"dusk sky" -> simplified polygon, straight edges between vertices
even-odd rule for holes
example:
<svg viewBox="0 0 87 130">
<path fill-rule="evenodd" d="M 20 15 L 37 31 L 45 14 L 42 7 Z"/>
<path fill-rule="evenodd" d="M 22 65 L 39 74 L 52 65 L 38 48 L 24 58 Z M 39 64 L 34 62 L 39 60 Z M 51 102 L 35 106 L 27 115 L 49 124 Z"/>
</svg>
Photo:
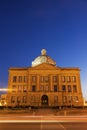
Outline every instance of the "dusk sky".
<svg viewBox="0 0 87 130">
<path fill-rule="evenodd" d="M 51 56 L 56 62 L 57 66 L 64 67 L 79 67 L 81 70 L 81 81 L 83 96 L 87 98 L 87 0 L 0 0 L 0 88 L 7 87 L 8 83 L 8 69 L 11 67 L 26 67 L 31 66 L 31 63 L 36 57 L 40 55 L 41 51 L 44 47 L 47 51 L 47 55 Z"/>
</svg>

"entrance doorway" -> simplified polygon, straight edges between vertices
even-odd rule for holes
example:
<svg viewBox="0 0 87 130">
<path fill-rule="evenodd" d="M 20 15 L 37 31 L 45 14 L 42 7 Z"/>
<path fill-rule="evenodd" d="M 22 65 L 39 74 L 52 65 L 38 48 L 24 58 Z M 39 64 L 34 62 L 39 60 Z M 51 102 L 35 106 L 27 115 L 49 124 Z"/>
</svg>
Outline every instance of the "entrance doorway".
<svg viewBox="0 0 87 130">
<path fill-rule="evenodd" d="M 47 95 L 43 95 L 41 98 L 41 105 L 46 106 L 48 106 L 48 96 Z"/>
</svg>

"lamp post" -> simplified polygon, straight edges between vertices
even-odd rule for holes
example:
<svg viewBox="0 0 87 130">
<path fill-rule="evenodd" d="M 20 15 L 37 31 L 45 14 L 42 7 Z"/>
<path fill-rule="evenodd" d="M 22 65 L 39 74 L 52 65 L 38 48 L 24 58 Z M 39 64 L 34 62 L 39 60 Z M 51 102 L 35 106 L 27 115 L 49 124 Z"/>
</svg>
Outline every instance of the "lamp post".
<svg viewBox="0 0 87 130">
<path fill-rule="evenodd" d="M 6 112 L 7 110 L 7 102 L 5 101 L 4 105 L 5 103 Z"/>
</svg>

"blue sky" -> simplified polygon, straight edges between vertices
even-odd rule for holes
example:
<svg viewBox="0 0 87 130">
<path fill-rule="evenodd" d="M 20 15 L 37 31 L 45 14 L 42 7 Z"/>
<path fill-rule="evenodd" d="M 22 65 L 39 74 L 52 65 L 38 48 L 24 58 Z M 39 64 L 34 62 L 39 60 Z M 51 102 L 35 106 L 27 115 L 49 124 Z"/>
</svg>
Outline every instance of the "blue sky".
<svg viewBox="0 0 87 130">
<path fill-rule="evenodd" d="M 8 79 L 8 69 L 11 67 L 22 67 L 31 66 L 31 62 L 35 59 L 34 58 L 41 54 L 40 53 L 41 49 L 44 48 L 47 50 L 47 54 L 55 60 L 57 64 L 57 66 L 64 67 L 79 67 L 81 70 L 81 82 L 83 94 L 87 99 L 87 57 L 87 4 L 87 0 L 0 0 L 0 88 L 5 87 L 7 87 Z"/>
</svg>

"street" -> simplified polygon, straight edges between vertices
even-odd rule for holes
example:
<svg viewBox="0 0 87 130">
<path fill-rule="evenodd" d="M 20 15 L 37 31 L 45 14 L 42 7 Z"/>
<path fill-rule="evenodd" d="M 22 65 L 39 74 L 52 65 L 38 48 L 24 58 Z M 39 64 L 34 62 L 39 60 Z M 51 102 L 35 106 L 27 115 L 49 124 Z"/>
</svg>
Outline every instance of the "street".
<svg viewBox="0 0 87 130">
<path fill-rule="evenodd" d="M 0 130 L 8 130 L 6 129 L 11 130 L 80 130 L 84 129 L 82 130 L 87 130 L 87 116 L 31 116 L 24 114 L 14 114 L 16 115 L 12 114 L 6 114 L 8 115 L 1 114 L 0 117 Z"/>
<path fill-rule="evenodd" d="M 67 123 L 63 122 L 51 123 L 39 122 L 41 123 L 0 123 L 0 130 L 8 130 L 6 129 L 11 130 L 87 130 L 87 123 L 83 123 L 79 122 L 81 123 L 75 122 L 77 123 L 73 122 L 65 122 Z"/>
</svg>

